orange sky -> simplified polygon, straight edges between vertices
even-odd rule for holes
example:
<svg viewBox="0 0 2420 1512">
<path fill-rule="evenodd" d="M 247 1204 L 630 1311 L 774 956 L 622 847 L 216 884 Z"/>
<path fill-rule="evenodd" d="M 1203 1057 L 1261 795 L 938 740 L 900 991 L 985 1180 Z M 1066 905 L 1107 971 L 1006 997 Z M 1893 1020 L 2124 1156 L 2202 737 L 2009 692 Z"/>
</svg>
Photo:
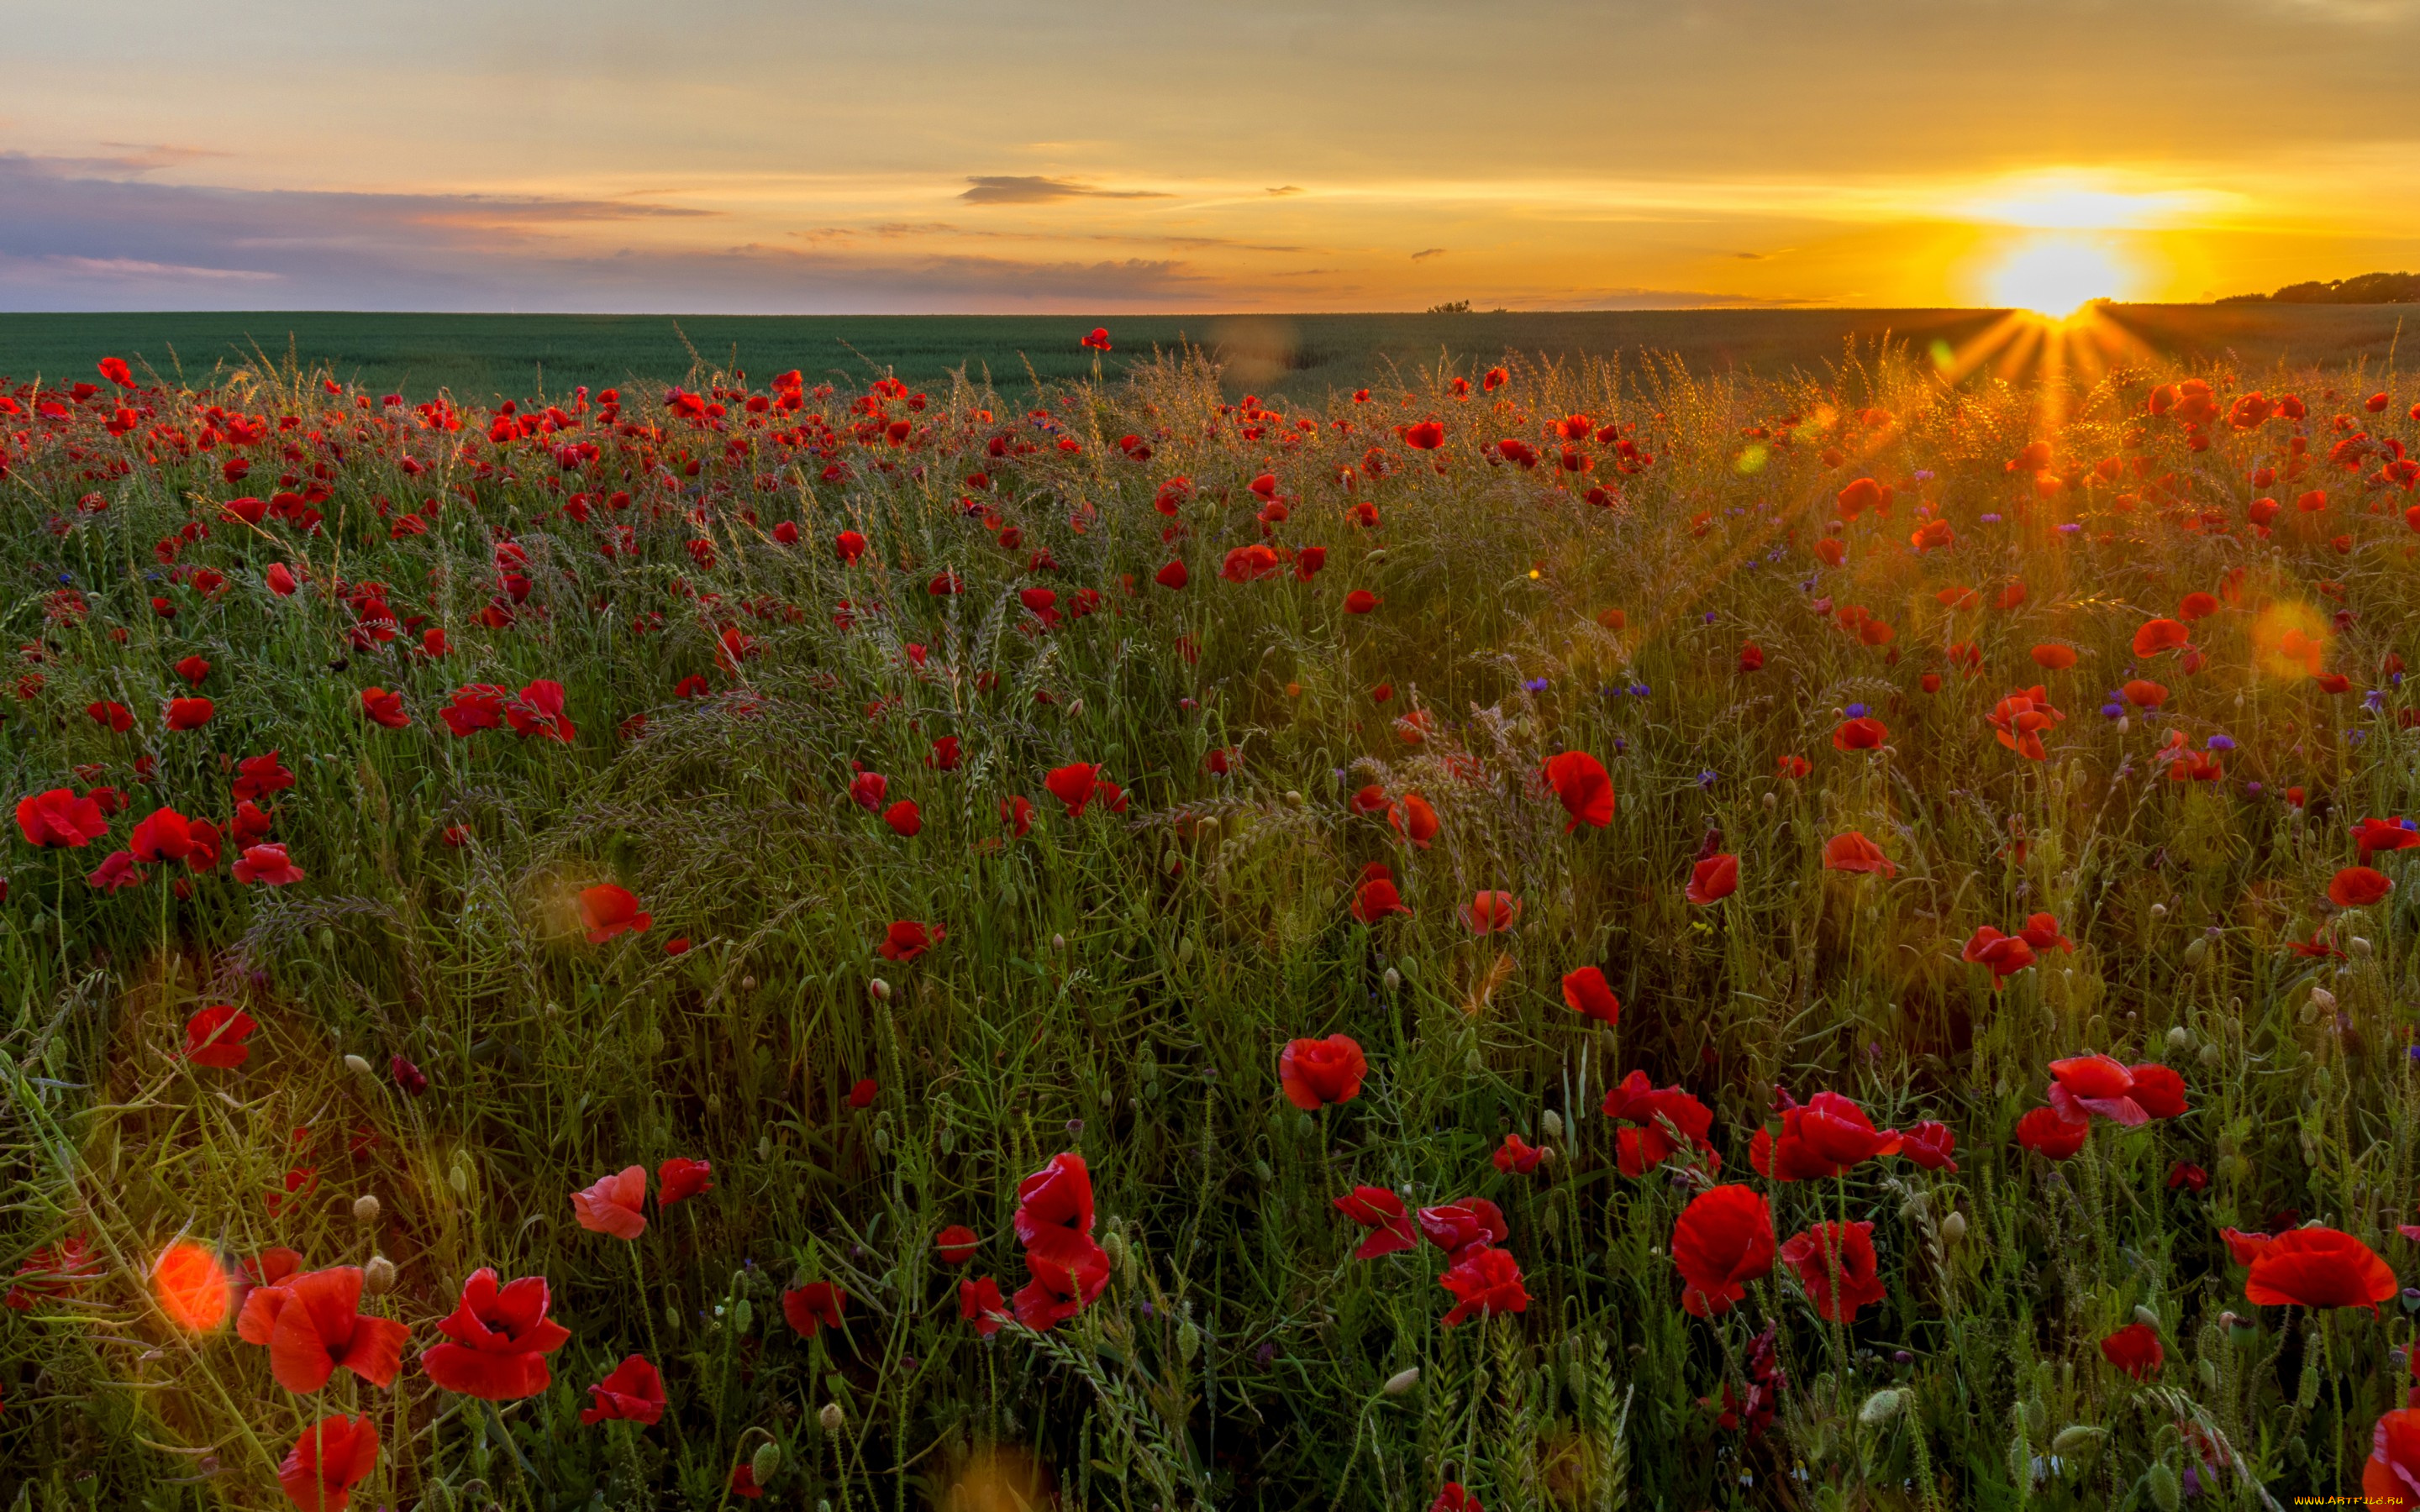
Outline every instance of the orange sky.
<svg viewBox="0 0 2420 1512">
<path fill-rule="evenodd" d="M 0 308 L 302 307 L 734 311 L 1304 310 L 1418 308 L 1447 299 L 1521 308 L 1759 304 L 2071 303 L 2093 294 L 2178 301 L 2420 264 L 2419 126 L 2408 60 L 2420 54 L 2420 0 L 1835 0 L 1550 4 L 1005 4 L 922 0 L 847 8 L 768 4 L 414 5 L 353 15 L 335 6 L 114 0 L 108 8 L 10 5 L 0 58 Z"/>
</svg>

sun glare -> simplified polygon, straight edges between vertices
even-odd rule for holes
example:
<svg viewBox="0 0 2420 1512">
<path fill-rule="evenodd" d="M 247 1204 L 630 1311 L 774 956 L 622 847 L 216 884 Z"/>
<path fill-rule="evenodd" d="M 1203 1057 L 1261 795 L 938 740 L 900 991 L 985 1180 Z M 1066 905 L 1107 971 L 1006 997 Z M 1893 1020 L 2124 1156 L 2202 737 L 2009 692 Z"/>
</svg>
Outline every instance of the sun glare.
<svg viewBox="0 0 2420 1512">
<path fill-rule="evenodd" d="M 2130 270 L 2110 248 L 2089 239 L 2069 237 L 2048 237 L 2029 240 L 2013 249 L 1986 279 L 1987 301 L 1993 305 L 2028 311 L 2053 317 L 2068 316 L 2096 299 L 2121 297 L 2131 282 Z"/>
</svg>

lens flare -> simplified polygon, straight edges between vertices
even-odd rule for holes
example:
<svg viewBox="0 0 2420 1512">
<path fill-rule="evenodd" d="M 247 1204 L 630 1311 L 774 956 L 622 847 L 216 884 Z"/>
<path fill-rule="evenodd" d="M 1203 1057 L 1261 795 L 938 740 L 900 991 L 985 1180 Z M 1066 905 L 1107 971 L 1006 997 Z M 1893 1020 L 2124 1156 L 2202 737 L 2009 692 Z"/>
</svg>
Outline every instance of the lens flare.
<svg viewBox="0 0 2420 1512">
<path fill-rule="evenodd" d="M 2131 283 L 2130 270 L 2107 245 L 2083 238 L 2056 236 L 2036 239 L 2021 244 L 1988 276 L 1988 299 L 1993 305 L 2058 317 L 2069 316 L 2097 299 L 2118 297 Z"/>
<path fill-rule="evenodd" d="M 232 1279 L 211 1250 L 193 1242 L 178 1242 L 163 1252 L 154 1269 L 153 1285 L 158 1304 L 172 1322 L 185 1331 L 197 1334 L 213 1332 L 224 1324 L 233 1304 Z"/>
</svg>

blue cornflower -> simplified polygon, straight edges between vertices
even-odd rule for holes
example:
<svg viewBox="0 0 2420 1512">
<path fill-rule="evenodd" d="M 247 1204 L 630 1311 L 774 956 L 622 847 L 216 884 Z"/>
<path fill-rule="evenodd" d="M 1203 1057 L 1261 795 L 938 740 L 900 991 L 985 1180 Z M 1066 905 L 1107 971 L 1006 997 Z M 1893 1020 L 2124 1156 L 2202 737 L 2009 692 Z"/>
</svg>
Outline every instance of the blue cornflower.
<svg viewBox="0 0 2420 1512">
<path fill-rule="evenodd" d="M 1524 680 L 1521 686 L 1526 691 L 1536 693 L 1544 691 L 1549 685 L 1549 680 L 1545 676 Z"/>
<path fill-rule="evenodd" d="M 1710 789 L 1718 781 L 1717 774 L 1711 770 L 1703 770 L 1699 775 L 1697 780 L 1701 789 Z"/>
<path fill-rule="evenodd" d="M 2208 749 L 2219 751 L 2226 751 L 2235 749 L 2237 745 L 2229 736 L 2221 733 L 2209 736 L 2205 743 Z"/>
<path fill-rule="evenodd" d="M 1846 717 L 1851 718 L 1864 717 L 1869 712 L 1868 706 L 1862 702 L 1854 702 L 1846 706 L 1844 713 Z"/>
</svg>

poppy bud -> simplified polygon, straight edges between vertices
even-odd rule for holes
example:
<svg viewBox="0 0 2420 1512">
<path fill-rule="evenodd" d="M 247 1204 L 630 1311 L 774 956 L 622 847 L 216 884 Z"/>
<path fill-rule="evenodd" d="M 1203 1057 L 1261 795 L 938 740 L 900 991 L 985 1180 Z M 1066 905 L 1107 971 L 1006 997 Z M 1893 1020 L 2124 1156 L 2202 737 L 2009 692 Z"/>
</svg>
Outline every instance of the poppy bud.
<svg viewBox="0 0 2420 1512">
<path fill-rule="evenodd" d="M 2097 1426 L 2078 1424 L 2064 1428 L 2053 1439 L 2051 1446 L 2054 1453 L 2063 1458 L 2076 1457 L 2090 1451 L 2106 1436 L 2106 1430 Z"/>
<path fill-rule="evenodd" d="M 2205 1068 L 2213 1068 L 2218 1065 L 2222 1057 L 2221 1053 L 2215 1043 L 2205 1043 L 2198 1053 L 2197 1059 Z"/>
<path fill-rule="evenodd" d="M 1177 1337 L 1178 1350 L 1182 1363 L 1189 1365 L 1197 1358 L 1201 1345 L 1202 1334 L 1198 1326 L 1188 1318 L 1181 1323 Z"/>
<path fill-rule="evenodd" d="M 1063 952 L 1067 949 L 1067 943 L 1063 933 L 1053 933 L 1051 944 L 1054 951 Z"/>
<path fill-rule="evenodd" d="M 347 1054 L 343 1058 L 344 1063 L 349 1071 L 363 1076 L 370 1076 L 373 1072 L 372 1066 L 367 1059 L 356 1054 Z"/>
<path fill-rule="evenodd" d="M 892 995 L 890 984 L 882 979 L 875 978 L 868 980 L 867 989 L 870 996 L 878 1001 L 888 1002 Z"/>
<path fill-rule="evenodd" d="M 1389 966 L 1381 978 L 1385 989 L 1391 997 L 1400 990 L 1402 980 L 1400 972 L 1396 968 Z"/>
<path fill-rule="evenodd" d="M 2352 956 L 2366 958 L 2372 953 L 2372 944 L 2365 937 L 2355 935 L 2348 941 L 2347 949 Z"/>
<path fill-rule="evenodd" d="M 1547 1139 L 1560 1139 L 1564 1132 L 1564 1124 L 1559 1113 L 1551 1109 L 1544 1112 L 1541 1121 L 1542 1132 Z"/>
<path fill-rule="evenodd" d="M 756 978 L 752 975 L 746 975 L 740 980 L 739 986 L 743 992 L 752 992 L 758 985 Z"/>
<path fill-rule="evenodd" d="M 706 1104 L 709 1115 L 719 1117 L 722 1110 L 722 1101 L 718 1091 L 708 1094 Z"/>
<path fill-rule="evenodd" d="M 1177 955 L 1180 964 L 1188 964 L 1196 951 L 1192 936 L 1188 935 L 1180 940 L 1177 951 Z"/>
<path fill-rule="evenodd" d="M 2184 1050 L 2191 1046 L 2193 1039 L 2190 1031 L 2181 1026 L 2171 1027 L 2165 1036 L 2166 1042 L 2172 1050 Z"/>
<path fill-rule="evenodd" d="M 1283 798 L 1289 807 L 1299 809 L 1304 806 L 1306 800 L 1301 793 L 1297 790 L 1287 790 L 1283 795 Z"/>
<path fill-rule="evenodd" d="M 2121 714 L 2116 721 L 2116 729 L 2118 733 L 2125 734 L 2131 729 L 2131 718 Z"/>
<path fill-rule="evenodd" d="M 2332 993 L 2323 987 L 2314 986 L 2310 992 L 2310 1003 L 2321 1011 L 2333 1011 L 2337 1005 L 2337 1000 Z"/>
<path fill-rule="evenodd" d="M 1769 812 L 1777 807 L 1777 795 L 1769 792 L 1763 795 L 1763 806 Z"/>
<path fill-rule="evenodd" d="M 1123 1235 L 1113 1228 L 1102 1236 L 1099 1246 L 1113 1267 L 1123 1271 L 1125 1263 L 1126 1246 Z"/>
<path fill-rule="evenodd" d="M 2159 1315 L 2146 1306 L 2138 1304 L 2133 1310 L 2133 1320 L 2156 1331 L 2163 1327 Z"/>
<path fill-rule="evenodd" d="M 780 1471 L 783 1458 L 779 1443 L 768 1442 L 758 1446 L 751 1458 L 750 1468 L 756 1484 L 761 1488 Z M 843 1415 L 837 1404 L 828 1404 L 820 1416 L 828 1431 L 837 1432 L 843 1422 Z"/>
<path fill-rule="evenodd" d="M 2168 911 L 2164 903 L 2153 903 L 2149 910 L 2153 919 L 2164 919 L 2167 915 Z"/>
<path fill-rule="evenodd" d="M 845 1426 L 845 1413 L 837 1402 L 828 1402 L 820 1412 L 818 1421 L 826 1433 L 837 1433 Z"/>
<path fill-rule="evenodd" d="M 1385 1382 L 1382 1388 L 1384 1394 L 1390 1396 L 1399 1396 L 1406 1394 L 1419 1384 L 1420 1374 L 1419 1367 L 1415 1366 L 1397 1372 Z"/>
<path fill-rule="evenodd" d="M 380 1213 L 380 1205 L 376 1196 L 365 1194 L 357 1198 L 352 1205 L 352 1213 L 357 1222 L 367 1225 L 376 1223 Z"/>
<path fill-rule="evenodd" d="M 396 1280 L 396 1269 L 393 1261 L 381 1255 L 374 1256 L 364 1268 L 364 1292 L 372 1297 L 383 1295 L 392 1289 Z"/>
<path fill-rule="evenodd" d="M 2209 954 L 2207 938 L 2197 937 L 2188 943 L 2182 954 L 2183 963 L 2189 968 L 2198 968 L 2204 962 Z"/>
<path fill-rule="evenodd" d="M 1873 1393 L 1861 1407 L 1858 1413 L 1859 1423 L 1869 1427 L 1879 1427 L 1888 1423 L 1898 1416 L 1905 1403 L 1907 1394 L 1902 1389 L 1886 1388 Z"/>
<path fill-rule="evenodd" d="M 466 1196 L 469 1185 L 469 1173 L 466 1166 L 457 1163 L 450 1171 L 448 1178 L 449 1183 L 458 1196 Z"/>
<path fill-rule="evenodd" d="M 1084 708 L 1083 702 L 1079 697 L 1070 701 L 1067 709 L 1068 717 L 1080 717 Z"/>
<path fill-rule="evenodd" d="M 1940 1236 L 1946 1243 L 1955 1244 L 1962 1241 L 1968 1226 L 1962 1212 L 1952 1211 L 1942 1219 L 1939 1227 Z"/>
<path fill-rule="evenodd" d="M 1172 848 L 1165 852 L 1162 858 L 1162 867 L 1164 871 L 1172 875 L 1181 870 L 1182 865 L 1181 858 Z"/>
<path fill-rule="evenodd" d="M 2144 1473 L 2143 1482 L 2151 1501 L 2160 1512 L 2177 1512 L 2181 1497 L 2180 1486 L 2175 1471 L 2165 1463 L 2154 1461 Z"/>
</svg>

